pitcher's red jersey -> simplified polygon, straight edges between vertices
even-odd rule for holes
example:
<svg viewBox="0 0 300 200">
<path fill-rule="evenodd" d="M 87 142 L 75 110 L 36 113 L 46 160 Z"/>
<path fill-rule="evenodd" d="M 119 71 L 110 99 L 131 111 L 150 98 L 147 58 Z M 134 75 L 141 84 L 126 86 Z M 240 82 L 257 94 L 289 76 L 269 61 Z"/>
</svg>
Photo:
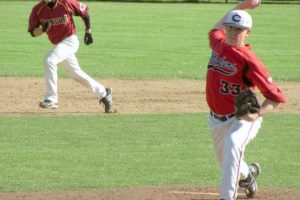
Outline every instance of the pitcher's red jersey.
<svg viewBox="0 0 300 200">
<path fill-rule="evenodd" d="M 76 0 L 58 0 L 53 8 L 53 9 L 47 7 L 43 1 L 39 2 L 32 10 L 31 14 L 30 14 L 28 31 L 30 32 L 41 24 L 47 21 L 52 21 L 52 26 L 48 32 L 48 37 L 50 41 L 54 44 L 58 43 L 67 37 L 75 34 L 75 25 L 72 17 L 73 15 L 78 16 L 85 17 L 88 13 L 88 8 L 85 4 L 81 3 Z"/>
<path fill-rule="evenodd" d="M 227 115 L 235 112 L 234 105 L 234 100 L 237 95 L 247 87 L 257 87 L 265 97 L 275 102 L 285 102 L 286 100 L 282 93 L 274 83 L 267 69 L 262 62 L 250 49 L 250 45 L 240 48 L 233 47 L 225 43 L 225 33 L 220 30 L 212 30 L 209 34 L 210 44 L 212 51 L 211 57 L 209 61 L 206 79 L 206 99 L 211 111 L 220 115 Z"/>
</svg>

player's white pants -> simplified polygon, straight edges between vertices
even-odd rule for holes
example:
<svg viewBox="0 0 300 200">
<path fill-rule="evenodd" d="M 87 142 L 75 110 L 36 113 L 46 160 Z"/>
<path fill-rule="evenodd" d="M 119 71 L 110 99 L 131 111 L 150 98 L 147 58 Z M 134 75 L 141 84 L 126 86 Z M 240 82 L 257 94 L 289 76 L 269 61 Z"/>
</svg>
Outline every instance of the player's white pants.
<svg viewBox="0 0 300 200">
<path fill-rule="evenodd" d="M 239 181 L 245 179 L 249 173 L 249 169 L 247 164 L 244 160 L 244 154 L 246 145 L 256 136 L 261 126 L 262 118 L 259 118 L 253 122 L 249 122 L 242 120 L 238 120 L 234 117 L 231 118 L 224 122 L 214 118 L 209 114 L 209 125 L 211 129 L 214 147 L 217 159 L 222 170 L 221 190 L 220 194 L 222 199 L 233 200 L 237 198 L 237 192 Z"/>
<path fill-rule="evenodd" d="M 96 81 L 88 75 L 83 71 L 81 69 L 76 58 L 75 54 L 78 50 L 79 46 L 79 41 L 77 35 L 73 35 L 68 37 L 55 46 L 44 58 L 45 79 L 46 87 L 46 93 L 44 99 L 50 100 L 56 103 L 58 102 L 57 83 L 57 64 L 61 64 L 63 68 L 72 78 L 85 86 L 90 89 L 93 93 L 95 97 L 100 99 L 106 96 L 106 92 L 104 86 Z"/>
</svg>

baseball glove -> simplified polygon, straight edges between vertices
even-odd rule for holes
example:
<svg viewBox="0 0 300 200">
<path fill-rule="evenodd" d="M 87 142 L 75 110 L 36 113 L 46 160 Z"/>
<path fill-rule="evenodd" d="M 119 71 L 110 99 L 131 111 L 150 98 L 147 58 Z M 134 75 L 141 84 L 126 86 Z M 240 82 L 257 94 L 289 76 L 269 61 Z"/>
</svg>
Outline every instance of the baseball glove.
<svg viewBox="0 0 300 200">
<path fill-rule="evenodd" d="M 251 113 L 255 113 L 259 112 L 260 108 L 260 105 L 255 94 L 251 89 L 247 88 L 247 89 L 241 92 L 235 99 L 235 107 L 236 111 L 235 114 L 236 118 L 239 118 L 247 114 Z"/>
</svg>

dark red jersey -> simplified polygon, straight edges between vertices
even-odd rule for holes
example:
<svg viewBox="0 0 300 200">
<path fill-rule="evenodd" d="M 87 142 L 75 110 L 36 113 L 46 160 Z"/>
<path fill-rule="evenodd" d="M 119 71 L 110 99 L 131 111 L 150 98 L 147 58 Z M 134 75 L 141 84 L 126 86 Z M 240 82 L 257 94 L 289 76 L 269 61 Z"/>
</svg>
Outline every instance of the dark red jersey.
<svg viewBox="0 0 300 200">
<path fill-rule="evenodd" d="M 58 43 L 67 37 L 75 34 L 75 25 L 72 17 L 73 15 L 78 16 L 85 17 L 88 13 L 88 7 L 84 4 L 81 3 L 76 0 L 57 0 L 56 4 L 52 9 L 46 6 L 43 1 L 40 2 L 33 8 L 29 18 L 29 22 L 28 31 L 31 32 L 35 28 L 47 21 L 52 21 L 52 26 L 48 32 L 48 37 L 50 41 L 54 44 Z"/>
<path fill-rule="evenodd" d="M 210 45 L 212 52 L 208 65 L 206 80 L 206 99 L 211 111 L 220 115 L 227 115 L 235 112 L 234 105 L 234 100 L 237 95 L 246 88 L 249 87 L 258 88 L 265 97 L 275 102 L 285 102 L 286 100 L 279 88 L 274 83 L 267 69 L 262 62 L 250 49 L 250 45 L 240 48 L 233 47 L 225 43 L 225 33 L 220 30 L 211 30 L 209 34 Z"/>
</svg>

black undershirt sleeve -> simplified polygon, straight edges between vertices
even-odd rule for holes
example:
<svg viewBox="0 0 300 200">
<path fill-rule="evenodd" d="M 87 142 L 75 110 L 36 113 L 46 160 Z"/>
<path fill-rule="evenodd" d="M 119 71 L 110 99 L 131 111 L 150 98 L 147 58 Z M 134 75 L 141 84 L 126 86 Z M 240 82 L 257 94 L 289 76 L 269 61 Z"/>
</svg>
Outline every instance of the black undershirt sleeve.
<svg viewBox="0 0 300 200">
<path fill-rule="evenodd" d="M 88 14 L 87 16 L 83 17 L 82 18 L 84 22 L 85 26 L 85 30 L 87 30 L 91 28 L 90 22 L 90 18 Z"/>
</svg>

